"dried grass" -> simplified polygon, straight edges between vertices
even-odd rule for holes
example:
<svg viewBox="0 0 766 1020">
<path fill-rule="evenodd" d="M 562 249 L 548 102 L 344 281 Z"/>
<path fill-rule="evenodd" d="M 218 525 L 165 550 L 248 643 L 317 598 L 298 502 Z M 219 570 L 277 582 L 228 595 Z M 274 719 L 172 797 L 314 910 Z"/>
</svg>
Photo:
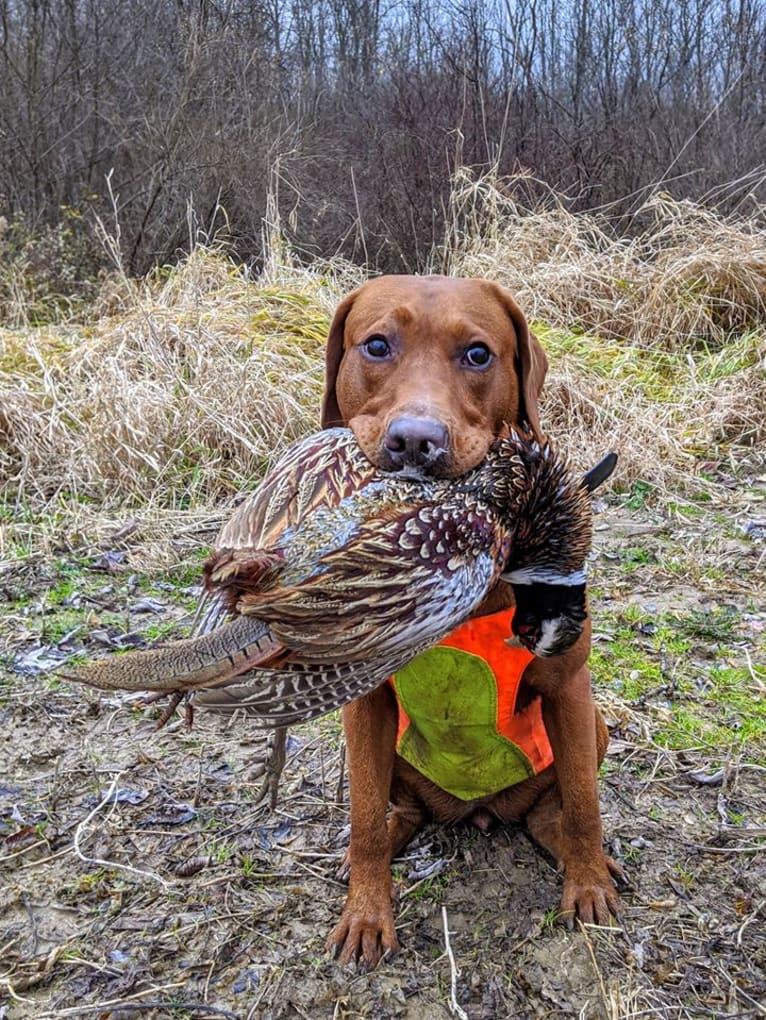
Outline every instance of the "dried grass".
<svg viewBox="0 0 766 1020">
<path fill-rule="evenodd" d="M 0 559 L 47 544 L 57 534 L 71 547 L 85 533 L 105 532 L 92 521 L 102 510 L 135 513 L 143 521 L 209 507 L 251 486 L 285 445 L 317 425 L 325 338 L 331 312 L 339 297 L 363 278 L 361 270 L 345 264 L 300 267 L 280 237 L 276 225 L 264 271 L 255 279 L 220 247 L 198 245 L 180 265 L 135 282 L 119 272 L 107 283 L 87 323 L 0 331 L 0 493 L 15 518 L 0 528 Z M 583 467 L 614 447 L 622 458 L 616 485 L 623 489 L 640 479 L 673 496 L 700 489 L 700 467 L 715 458 L 749 456 L 766 435 L 766 235 L 752 224 L 734 224 L 701 207 L 653 199 L 654 226 L 634 241 L 610 238 L 604 220 L 567 211 L 561 200 L 526 209 L 494 180 L 461 177 L 455 187 L 449 271 L 491 277 L 510 287 L 529 316 L 552 361 L 542 414 L 547 428 Z"/>
<path fill-rule="evenodd" d="M 631 237 L 616 233 L 607 212 L 572 213 L 561 196 L 549 190 L 543 199 L 529 197 L 532 188 L 541 186 L 526 174 L 502 180 L 492 173 L 476 177 L 467 169 L 457 173 L 452 193 L 445 261 L 454 274 L 487 276 L 505 284 L 517 296 L 528 317 L 556 326 L 580 329 L 604 338 L 630 341 L 644 348 L 688 348 L 693 345 L 724 346 L 735 336 L 766 329 L 766 230 L 761 219 L 736 219 L 718 214 L 716 209 L 687 200 L 677 201 L 665 193 L 655 193 L 636 210 Z"/>
<path fill-rule="evenodd" d="M 338 298 L 322 277 L 308 272 L 278 284 L 265 279 L 255 284 L 220 252 L 197 248 L 183 264 L 160 279 L 146 280 L 109 297 L 112 313 L 85 327 L 70 326 L 0 333 L 0 434 L 3 439 L 0 472 L 22 499 L 48 503 L 58 498 L 142 504 L 155 498 L 164 504 L 194 506 L 240 490 L 256 478 L 283 446 L 317 425 L 323 354 L 329 310 Z"/>
<path fill-rule="evenodd" d="M 552 366 L 545 393 L 545 423 L 553 435 L 563 437 L 581 463 L 590 463 L 609 446 L 620 451 L 622 484 L 645 478 L 658 489 L 686 492 L 699 485 L 699 462 L 727 455 L 726 444 L 757 445 L 766 438 L 766 230 L 761 222 L 721 217 L 713 208 L 656 194 L 638 209 L 635 221 L 649 224 L 634 237 L 616 236 L 606 213 L 571 213 L 561 196 L 549 192 L 543 200 L 529 197 L 540 185 L 524 174 L 504 181 L 491 174 L 475 177 L 466 170 L 457 174 L 451 200 L 450 226 L 443 261 L 451 274 L 487 276 L 505 285 L 516 297 L 548 350 Z"/>
<path fill-rule="evenodd" d="M 755 456 L 766 434 L 766 335 L 750 334 L 733 340 L 725 351 L 662 351 L 539 326 L 535 327 L 552 363 L 543 398 L 543 419 L 552 436 L 561 438 L 576 462 L 584 466 L 595 462 L 607 448 L 620 452 L 617 485 L 622 489 L 642 480 L 663 497 L 685 497 L 707 486 L 704 476 L 714 462 L 723 460 L 736 471 L 740 461 Z"/>
</svg>

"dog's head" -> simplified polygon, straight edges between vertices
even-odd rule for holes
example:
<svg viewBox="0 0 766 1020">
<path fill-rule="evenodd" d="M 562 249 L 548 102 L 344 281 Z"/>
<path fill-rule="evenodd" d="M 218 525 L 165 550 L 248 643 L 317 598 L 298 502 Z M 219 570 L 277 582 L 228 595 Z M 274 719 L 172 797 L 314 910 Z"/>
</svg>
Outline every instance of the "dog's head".
<svg viewBox="0 0 766 1020">
<path fill-rule="evenodd" d="M 457 477 L 482 461 L 504 422 L 527 422 L 540 439 L 538 400 L 548 362 L 518 306 L 506 291 L 490 281 L 432 276 L 383 276 L 366 283 L 341 301 L 331 325 L 326 357 L 326 387 L 322 410 L 322 426 L 349 425 L 366 456 L 380 469 L 441 477 Z"/>
</svg>

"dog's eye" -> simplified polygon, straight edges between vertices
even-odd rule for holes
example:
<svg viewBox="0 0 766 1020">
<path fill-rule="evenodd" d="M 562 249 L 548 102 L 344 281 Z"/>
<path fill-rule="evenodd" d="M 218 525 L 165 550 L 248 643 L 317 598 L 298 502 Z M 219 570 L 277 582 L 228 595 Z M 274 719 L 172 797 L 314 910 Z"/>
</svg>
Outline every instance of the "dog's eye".
<svg viewBox="0 0 766 1020">
<path fill-rule="evenodd" d="M 362 344 L 362 349 L 366 355 L 374 359 L 382 359 L 387 357 L 391 354 L 391 349 L 389 344 L 385 337 L 377 335 L 369 338 Z"/>
<path fill-rule="evenodd" d="M 485 368 L 490 364 L 493 359 L 493 355 L 487 345 L 483 343 L 477 342 L 468 347 L 464 353 L 462 358 L 462 362 L 472 368 Z"/>
</svg>

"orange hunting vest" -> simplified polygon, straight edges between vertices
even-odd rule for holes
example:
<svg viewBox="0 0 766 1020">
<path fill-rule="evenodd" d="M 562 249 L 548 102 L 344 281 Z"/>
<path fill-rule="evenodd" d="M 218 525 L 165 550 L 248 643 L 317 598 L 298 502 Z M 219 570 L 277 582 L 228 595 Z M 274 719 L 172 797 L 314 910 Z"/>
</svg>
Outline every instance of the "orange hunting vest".
<svg viewBox="0 0 766 1020">
<path fill-rule="evenodd" d="M 524 648 L 507 646 L 514 609 L 467 621 L 437 645 L 419 655 L 390 679 L 400 709 L 396 751 L 419 771 L 441 787 L 464 801 L 491 795 L 538 773 L 554 762 L 542 715 L 540 697 L 516 713 L 515 707 L 522 674 L 534 656 Z"/>
</svg>

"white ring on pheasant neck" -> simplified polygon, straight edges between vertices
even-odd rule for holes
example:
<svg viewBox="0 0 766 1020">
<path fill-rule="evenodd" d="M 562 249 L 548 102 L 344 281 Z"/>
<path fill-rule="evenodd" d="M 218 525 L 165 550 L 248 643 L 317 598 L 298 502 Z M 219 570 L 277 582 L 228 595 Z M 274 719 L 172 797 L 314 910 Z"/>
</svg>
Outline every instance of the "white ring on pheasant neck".
<svg viewBox="0 0 766 1020">
<path fill-rule="evenodd" d="M 531 566 L 501 574 L 501 579 L 509 583 L 519 585 L 546 584 L 572 587 L 585 584 L 587 576 L 587 565 L 579 570 L 566 575 L 560 574 L 548 569 Z"/>
</svg>

